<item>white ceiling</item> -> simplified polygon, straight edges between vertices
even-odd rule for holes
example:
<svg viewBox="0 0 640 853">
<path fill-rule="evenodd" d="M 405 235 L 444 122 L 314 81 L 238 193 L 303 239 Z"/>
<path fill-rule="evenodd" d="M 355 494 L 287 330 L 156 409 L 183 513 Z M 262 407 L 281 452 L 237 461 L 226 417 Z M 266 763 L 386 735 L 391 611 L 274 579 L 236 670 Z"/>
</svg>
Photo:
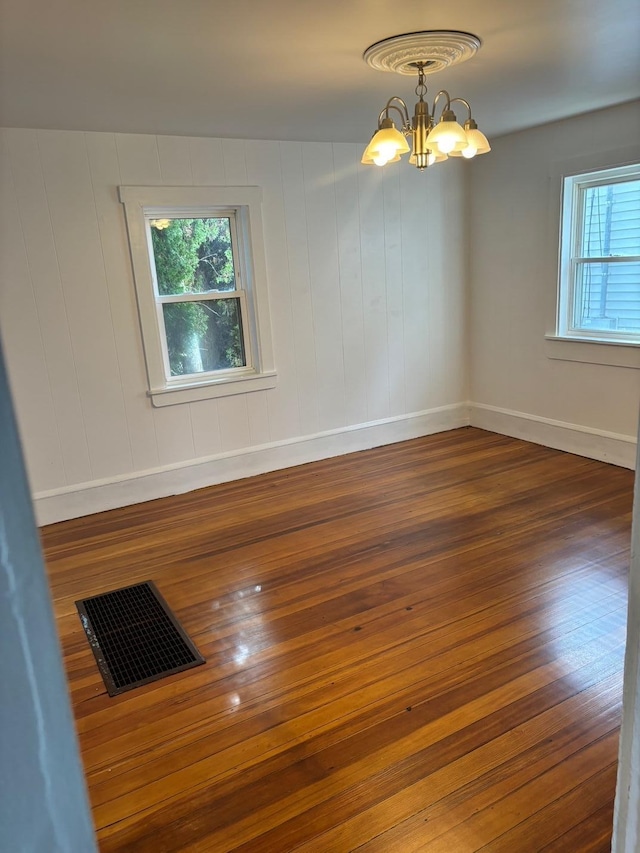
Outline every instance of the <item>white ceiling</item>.
<svg viewBox="0 0 640 853">
<path fill-rule="evenodd" d="M 353 0 L 47 0 L 0 0 L 0 123 L 6 126 L 322 141 L 367 141 L 386 98 L 395 93 L 414 103 L 412 79 L 371 69 L 361 59 L 365 47 L 391 35 L 430 29 L 464 30 L 478 35 L 484 44 L 472 60 L 428 78 L 429 98 L 441 87 L 470 100 L 478 125 L 491 136 L 637 98 L 640 93 L 640 3 L 636 0 Z"/>
</svg>

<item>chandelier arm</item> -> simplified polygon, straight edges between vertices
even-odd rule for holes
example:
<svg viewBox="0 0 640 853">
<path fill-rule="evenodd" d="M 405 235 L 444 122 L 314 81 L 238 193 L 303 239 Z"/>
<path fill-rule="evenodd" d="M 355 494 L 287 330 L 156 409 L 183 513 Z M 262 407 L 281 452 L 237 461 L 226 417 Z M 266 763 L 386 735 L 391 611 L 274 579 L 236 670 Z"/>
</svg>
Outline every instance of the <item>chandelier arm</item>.
<svg viewBox="0 0 640 853">
<path fill-rule="evenodd" d="M 454 97 L 456 98 L 451 99 L 451 103 L 458 102 L 462 104 L 467 108 L 468 112 L 468 117 L 469 121 L 472 118 L 471 107 L 468 101 L 464 99 L 459 97 Z"/>
<path fill-rule="evenodd" d="M 435 121 L 436 107 L 437 103 L 441 96 L 445 97 L 447 102 L 446 105 L 445 110 L 450 110 L 451 100 L 449 93 L 445 90 L 440 90 L 435 96 L 433 102 L 433 112 L 432 114 Z"/>
<path fill-rule="evenodd" d="M 398 108 L 392 105 L 388 105 L 380 111 L 378 119 L 378 127 L 380 130 L 381 123 L 385 118 L 389 118 L 388 114 L 390 109 L 394 109 L 400 114 L 403 124 L 403 128 L 406 121 L 406 118 L 403 112 Z"/>
<path fill-rule="evenodd" d="M 398 96 L 392 96 L 388 101 L 385 110 L 388 118 L 388 109 L 395 109 L 402 115 L 403 123 L 406 126 L 410 125 L 410 121 L 408 109 L 406 102 Z M 401 105 L 401 108 L 393 103 L 396 102 Z"/>
</svg>

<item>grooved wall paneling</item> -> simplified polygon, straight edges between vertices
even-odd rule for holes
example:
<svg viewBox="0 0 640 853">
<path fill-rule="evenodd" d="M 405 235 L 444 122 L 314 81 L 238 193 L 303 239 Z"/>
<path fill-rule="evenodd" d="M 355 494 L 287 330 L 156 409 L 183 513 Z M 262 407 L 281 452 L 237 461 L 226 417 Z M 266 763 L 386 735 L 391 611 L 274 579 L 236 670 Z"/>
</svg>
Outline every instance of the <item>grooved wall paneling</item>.
<svg viewBox="0 0 640 853">
<path fill-rule="evenodd" d="M 456 350 L 464 313 L 462 267 L 450 267 L 446 234 L 463 241 L 463 164 L 449 163 L 421 176 L 403 164 L 385 171 L 360 166 L 360 145 L 281 142 L 10 129 L 2 131 L 1 249 L 0 324 L 33 491 L 37 494 L 185 464 L 198 459 L 405 415 L 464 401 L 464 369 Z M 257 185 L 262 187 L 265 245 L 278 384 L 272 390 L 154 409 L 146 395 L 146 375 L 123 211 L 116 194 L 118 185 Z"/>
</svg>

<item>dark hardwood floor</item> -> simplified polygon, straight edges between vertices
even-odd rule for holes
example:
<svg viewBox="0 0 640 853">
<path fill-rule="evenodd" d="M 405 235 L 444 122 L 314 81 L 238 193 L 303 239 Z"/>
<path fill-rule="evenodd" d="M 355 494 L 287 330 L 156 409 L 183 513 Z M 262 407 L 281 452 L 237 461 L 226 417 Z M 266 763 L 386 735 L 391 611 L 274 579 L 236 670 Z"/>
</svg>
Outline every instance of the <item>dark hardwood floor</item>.
<svg viewBox="0 0 640 853">
<path fill-rule="evenodd" d="M 292 853 L 392 853 L 433 852 L 572 853 L 609 850 L 620 717 L 633 472 L 475 429 L 466 428 L 54 525 L 43 530 L 43 541 L 101 851 Z M 111 699 L 106 693 L 74 607 L 74 600 L 149 578 L 155 582 L 208 661 L 205 665 Z"/>
</svg>

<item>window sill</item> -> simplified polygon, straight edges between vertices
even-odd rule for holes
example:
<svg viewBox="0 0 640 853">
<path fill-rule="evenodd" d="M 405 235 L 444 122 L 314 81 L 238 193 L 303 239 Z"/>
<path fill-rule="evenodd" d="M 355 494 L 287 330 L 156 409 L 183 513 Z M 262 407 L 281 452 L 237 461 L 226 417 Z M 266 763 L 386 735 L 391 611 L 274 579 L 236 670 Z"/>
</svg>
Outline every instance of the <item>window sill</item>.
<svg viewBox="0 0 640 853">
<path fill-rule="evenodd" d="M 640 344 L 628 342 L 583 338 L 579 339 L 553 335 L 545 335 L 547 357 L 553 359 L 636 369 L 640 369 Z"/>
<path fill-rule="evenodd" d="M 179 404 L 195 402 L 202 400 L 228 396 L 270 389 L 275 387 L 277 383 L 277 375 L 275 371 L 258 374 L 254 373 L 247 375 L 230 378 L 208 380 L 182 384 L 178 386 L 153 389 L 147 392 L 154 407 L 162 407 Z"/>
</svg>

